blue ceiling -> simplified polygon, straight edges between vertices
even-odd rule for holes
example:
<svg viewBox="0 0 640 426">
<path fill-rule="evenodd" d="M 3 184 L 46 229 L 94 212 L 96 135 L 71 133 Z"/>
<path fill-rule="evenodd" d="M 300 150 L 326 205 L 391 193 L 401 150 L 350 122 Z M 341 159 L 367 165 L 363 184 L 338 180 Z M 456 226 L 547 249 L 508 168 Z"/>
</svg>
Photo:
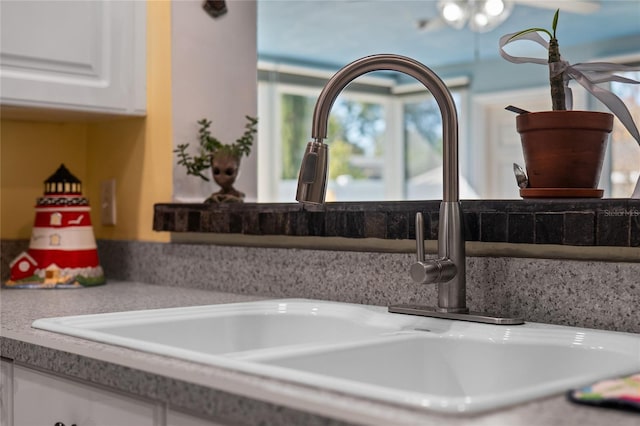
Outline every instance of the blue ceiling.
<svg viewBox="0 0 640 426">
<path fill-rule="evenodd" d="M 412 57 L 432 67 L 439 67 L 498 58 L 497 42 L 501 35 L 531 27 L 550 28 L 555 6 L 561 8 L 557 34 L 561 48 L 614 39 L 640 36 L 640 0 L 601 0 L 599 10 L 590 14 L 579 14 L 562 10 L 562 3 L 575 0 L 538 1 L 548 8 L 531 7 L 516 2 L 510 18 L 491 32 L 479 34 L 466 30 L 457 30 L 441 25 L 426 31 L 419 31 L 417 21 L 438 19 L 437 0 L 258 0 L 258 54 L 260 59 L 274 62 L 336 69 L 362 56 L 379 53 L 395 53 Z M 640 46 L 635 50 L 640 53 Z"/>
</svg>

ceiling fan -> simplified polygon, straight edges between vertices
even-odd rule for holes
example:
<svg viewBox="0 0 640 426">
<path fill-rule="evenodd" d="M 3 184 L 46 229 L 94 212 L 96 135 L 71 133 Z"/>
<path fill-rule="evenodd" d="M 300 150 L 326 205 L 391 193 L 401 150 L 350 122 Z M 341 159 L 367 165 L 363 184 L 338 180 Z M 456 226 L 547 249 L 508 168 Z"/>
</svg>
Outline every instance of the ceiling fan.
<svg viewBox="0 0 640 426">
<path fill-rule="evenodd" d="M 600 8 L 600 2 L 593 0 L 557 0 L 553 1 L 541 0 L 439 0 L 437 6 L 439 13 L 439 17 L 428 19 L 421 19 L 417 21 L 417 28 L 422 31 L 431 31 L 442 28 L 447 25 L 460 30 L 466 26 L 474 32 L 486 32 L 494 28 L 508 18 L 515 4 L 519 4 L 537 8 L 552 9 L 560 8 L 564 11 L 573 13 L 588 14 L 595 12 Z"/>
</svg>

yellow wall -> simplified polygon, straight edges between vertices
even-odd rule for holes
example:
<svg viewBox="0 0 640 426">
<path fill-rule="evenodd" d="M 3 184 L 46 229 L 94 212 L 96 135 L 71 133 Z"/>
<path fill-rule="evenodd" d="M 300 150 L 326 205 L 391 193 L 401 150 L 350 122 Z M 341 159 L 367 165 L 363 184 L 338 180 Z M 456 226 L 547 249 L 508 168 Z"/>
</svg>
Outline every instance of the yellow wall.
<svg viewBox="0 0 640 426">
<path fill-rule="evenodd" d="M 11 121 L 3 120 L 0 124 L 0 182 L 1 186 L 0 197 L 0 237 L 10 239 L 29 238 L 35 215 L 34 208 L 37 197 L 42 196 L 44 187 L 43 183 L 63 162 L 74 175 L 82 180 L 86 192 L 87 125 L 68 123 L 44 123 L 25 121 Z"/>
<path fill-rule="evenodd" d="M 170 1 L 148 0 L 147 8 L 147 118 L 130 118 L 92 123 L 56 123 L 2 120 L 0 124 L 0 239 L 29 239 L 34 216 L 33 206 L 37 197 L 42 196 L 43 182 L 63 162 L 83 183 L 83 191 L 92 204 L 92 220 L 96 238 L 153 241 L 169 241 L 169 234 L 152 232 L 153 203 L 170 202 L 172 193 L 171 60 Z M 116 178 L 117 226 L 107 227 L 100 225 L 99 200 L 101 180 Z"/>
</svg>

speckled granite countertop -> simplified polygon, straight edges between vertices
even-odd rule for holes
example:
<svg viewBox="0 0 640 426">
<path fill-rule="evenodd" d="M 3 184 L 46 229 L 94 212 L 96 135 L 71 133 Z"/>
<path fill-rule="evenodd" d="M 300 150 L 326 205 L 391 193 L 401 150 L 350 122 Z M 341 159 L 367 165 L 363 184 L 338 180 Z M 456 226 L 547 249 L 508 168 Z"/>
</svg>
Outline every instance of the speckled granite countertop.
<svg viewBox="0 0 640 426">
<path fill-rule="evenodd" d="M 0 290 L 1 324 L 0 355 L 16 362 L 166 403 L 169 407 L 214 419 L 219 422 L 238 424 L 319 425 L 347 424 L 494 425 L 578 425 L 582 426 L 612 424 L 619 426 L 636 426 L 640 420 L 637 414 L 579 406 L 567 402 L 563 394 L 487 413 L 472 415 L 446 415 L 415 411 L 327 391 L 238 372 L 84 340 L 30 328 L 36 318 L 143 309 L 212 304 L 257 300 L 258 297 L 202 290 L 124 282 L 111 282 L 105 286 L 78 290 Z"/>
</svg>

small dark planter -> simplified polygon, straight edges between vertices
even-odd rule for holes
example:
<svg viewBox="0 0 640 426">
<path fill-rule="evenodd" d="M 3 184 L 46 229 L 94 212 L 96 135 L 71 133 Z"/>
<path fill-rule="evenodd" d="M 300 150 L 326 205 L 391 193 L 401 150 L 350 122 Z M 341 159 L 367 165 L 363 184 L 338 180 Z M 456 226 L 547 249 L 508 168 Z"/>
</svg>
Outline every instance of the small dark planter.
<svg viewBox="0 0 640 426">
<path fill-rule="evenodd" d="M 530 190 L 538 188 L 565 189 L 573 188 L 583 190 L 595 190 L 598 185 L 608 140 L 613 124 L 613 115 L 609 113 L 586 111 L 544 111 L 517 115 L 516 121 L 517 129 L 520 134 Z"/>
</svg>

